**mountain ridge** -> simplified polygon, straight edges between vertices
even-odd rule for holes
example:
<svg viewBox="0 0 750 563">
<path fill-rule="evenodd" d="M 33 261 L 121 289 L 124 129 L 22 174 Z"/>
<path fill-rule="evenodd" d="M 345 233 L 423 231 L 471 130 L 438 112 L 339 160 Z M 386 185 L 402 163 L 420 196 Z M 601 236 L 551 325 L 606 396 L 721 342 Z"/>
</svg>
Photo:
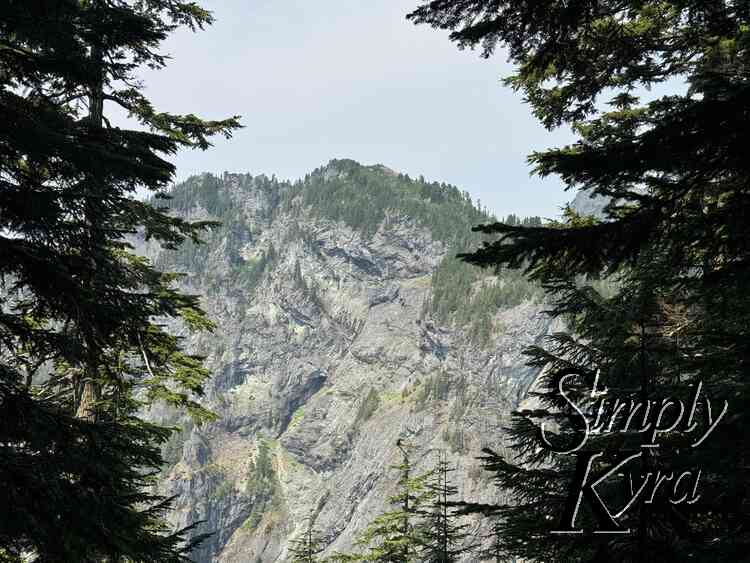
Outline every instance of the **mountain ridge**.
<svg viewBox="0 0 750 563">
<path fill-rule="evenodd" d="M 350 550 L 357 534 L 380 510 L 394 483 L 388 467 L 397 460 L 396 439 L 412 441 L 417 469 L 429 467 L 436 450 L 444 449 L 458 466 L 461 494 L 468 500 L 492 501 L 499 494 L 485 481 L 475 457 L 483 446 L 503 447 L 502 425 L 537 373 L 523 364 L 522 349 L 549 334 L 556 327 L 542 312 L 538 289 L 511 272 L 485 273 L 457 261 L 452 254 L 480 241 L 470 228 L 477 218 L 491 219 L 456 188 L 345 161 L 333 161 L 297 182 L 282 182 L 266 176 L 234 175 L 196 177 L 174 189 L 169 203 L 175 213 L 198 220 L 222 220 L 206 237 L 207 244 L 162 252 L 142 240 L 138 249 L 164 269 L 184 271 L 183 289 L 202 295 L 203 305 L 219 328 L 213 335 L 184 335 L 189 351 L 207 356 L 207 366 L 214 374 L 204 401 L 222 418 L 198 429 L 164 411 L 151 413 L 155 418 L 184 427 L 164 448 L 168 461 L 161 484 L 163 491 L 176 496 L 175 527 L 207 520 L 197 531 L 216 531 L 196 555 L 196 561 L 284 561 L 290 544 L 310 515 L 329 541 L 326 553 Z M 481 533 L 487 523 L 470 519 Z M 448 228 L 430 223 L 447 220 Z"/>
</svg>

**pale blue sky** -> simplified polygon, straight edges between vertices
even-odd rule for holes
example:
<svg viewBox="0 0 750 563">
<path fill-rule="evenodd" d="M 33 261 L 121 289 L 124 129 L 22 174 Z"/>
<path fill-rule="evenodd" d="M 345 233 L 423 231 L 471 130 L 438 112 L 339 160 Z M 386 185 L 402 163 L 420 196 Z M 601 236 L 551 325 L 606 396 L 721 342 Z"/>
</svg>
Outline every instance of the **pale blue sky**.
<svg viewBox="0 0 750 563">
<path fill-rule="evenodd" d="M 231 141 L 218 140 L 209 152 L 184 151 L 176 159 L 180 179 L 199 172 L 247 172 L 295 179 L 333 158 L 351 158 L 366 164 L 381 163 L 401 172 L 458 185 L 496 213 L 553 216 L 574 194 L 564 192 L 558 179 L 531 179 L 525 156 L 533 150 L 565 144 L 573 140 L 569 130 L 546 131 L 537 122 L 518 94 L 501 85 L 500 78 L 510 71 L 502 51 L 487 61 L 474 52 L 458 50 L 443 32 L 406 22 L 405 15 L 417 5 L 417 0 L 389 0 L 382 2 L 355 0 L 220 0 L 202 3 L 214 12 L 217 22 L 203 33 L 178 32 L 163 46 L 175 59 L 162 71 L 145 73 L 146 92 L 161 111 L 192 113 L 211 119 L 240 113 L 244 127 Z"/>
</svg>

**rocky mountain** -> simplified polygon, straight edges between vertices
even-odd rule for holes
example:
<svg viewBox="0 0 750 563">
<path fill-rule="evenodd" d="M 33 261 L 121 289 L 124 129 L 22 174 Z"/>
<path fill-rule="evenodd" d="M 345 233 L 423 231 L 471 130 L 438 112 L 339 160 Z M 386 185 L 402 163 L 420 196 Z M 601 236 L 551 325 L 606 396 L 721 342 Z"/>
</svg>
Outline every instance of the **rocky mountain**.
<svg viewBox="0 0 750 563">
<path fill-rule="evenodd" d="M 524 281 L 518 272 L 483 272 L 453 259 L 455 252 L 475 247 L 481 240 L 469 230 L 472 225 L 493 220 L 455 187 L 411 179 L 386 168 L 336 160 L 294 183 L 248 174 L 201 175 L 175 187 L 169 205 L 174 212 L 197 220 L 221 221 L 206 235 L 206 245 L 187 244 L 176 251 L 159 251 L 141 239 L 139 249 L 163 268 L 185 272 L 183 289 L 202 296 L 203 305 L 218 327 L 213 334 L 184 335 L 189 350 L 205 355 L 213 376 L 204 401 L 221 418 L 199 428 L 167 411 L 154 412 L 152 416 L 184 428 L 166 445 L 162 489 L 176 498 L 173 525 L 183 526 L 202 520 L 197 532 L 215 532 L 194 557 L 197 562 L 271 562 L 287 560 L 289 542 L 301 534 L 309 517 L 327 540 L 326 553 L 351 550 L 358 533 L 382 510 L 395 487 L 396 440 L 408 442 L 417 471 L 431 467 L 441 449 L 458 469 L 453 476 L 464 500 L 497 501 L 497 493 L 475 459 L 482 447 L 504 448 L 502 426 L 537 374 L 523 364 L 522 350 L 556 329 L 542 312 L 539 289 Z M 487 531 L 489 522 L 470 520 L 477 535 Z"/>
</svg>

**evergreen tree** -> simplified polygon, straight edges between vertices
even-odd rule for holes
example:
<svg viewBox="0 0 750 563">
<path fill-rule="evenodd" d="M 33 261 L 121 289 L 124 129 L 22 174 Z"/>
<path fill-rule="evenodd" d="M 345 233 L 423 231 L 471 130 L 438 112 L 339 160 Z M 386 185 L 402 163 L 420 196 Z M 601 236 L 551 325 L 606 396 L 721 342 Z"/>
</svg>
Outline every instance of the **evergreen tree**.
<svg viewBox="0 0 750 563">
<path fill-rule="evenodd" d="M 192 2 L 177 0 L 56 0 L 32 2 L 10 0 L 2 3 L 0 23 L 0 398 L 0 543 L 7 557 L 35 554 L 37 561 L 184 561 L 190 529 L 171 534 L 162 518 L 170 501 L 149 491 L 162 460 L 159 450 L 171 431 L 147 422 L 138 415 L 155 400 L 189 412 L 198 422 L 212 417 L 196 400 L 208 375 L 199 357 L 183 352 L 180 339 L 165 330 L 164 319 L 178 320 L 191 330 L 211 329 L 196 297 L 182 294 L 173 287 L 178 275 L 158 271 L 147 260 L 134 255 L 127 237 L 140 235 L 173 249 L 186 239 L 196 242 L 205 223 L 190 223 L 166 214 L 164 209 L 134 197 L 144 191 L 165 199 L 175 170 L 164 158 L 182 147 L 208 148 L 211 134 L 230 135 L 238 120 L 204 121 L 192 115 L 181 116 L 155 111 L 135 76 L 140 67 L 162 68 L 167 58 L 158 51 L 159 43 L 179 25 L 197 29 L 212 22 L 211 14 Z M 111 126 L 104 104 L 120 105 L 142 126 L 140 131 Z"/>
<path fill-rule="evenodd" d="M 420 514 L 430 495 L 427 484 L 432 472 L 415 475 L 406 444 L 399 439 L 397 444 L 402 456 L 402 462 L 393 468 L 399 471 L 398 492 L 388 499 L 393 509 L 378 516 L 372 521 L 361 535 L 357 544 L 365 549 L 363 554 L 355 555 L 353 560 L 380 562 L 408 563 L 419 561 L 419 549 L 424 540 Z"/>
<path fill-rule="evenodd" d="M 319 534 L 314 528 L 314 523 L 312 518 L 308 518 L 306 527 L 302 535 L 298 538 L 290 542 L 291 546 L 289 550 L 291 563 L 314 563 L 321 560 L 317 556 L 324 550 L 323 541 Z"/>
<path fill-rule="evenodd" d="M 489 547 L 485 551 L 483 555 L 485 559 L 494 563 L 503 563 L 506 559 L 506 555 L 503 548 L 502 541 L 502 525 L 500 521 L 495 521 L 492 526 L 492 531 L 489 537 L 490 543 Z"/>
<path fill-rule="evenodd" d="M 663 1 L 537 2 L 432 0 L 409 15 L 414 21 L 453 31 L 451 38 L 463 47 L 480 46 L 487 57 L 501 44 L 519 68 L 506 82 L 522 93 L 547 128 L 570 123 L 581 138 L 575 145 L 533 154 L 530 158 L 540 176 L 559 174 L 566 184 L 609 199 L 602 220 L 579 217 L 569 210 L 563 222 L 541 226 L 484 225 L 479 231 L 500 237 L 464 258 L 485 267 L 524 267 L 529 276 L 545 285 L 554 315 L 566 320 L 572 334 L 556 334 L 545 347 L 530 350 L 532 364 L 544 369 L 534 397 L 540 408 L 516 414 L 512 431 L 518 458 L 512 463 L 488 450 L 484 459 L 501 487 L 514 493 L 514 504 L 472 507 L 501 516 L 500 541 L 508 556 L 570 561 L 736 561 L 745 558 L 750 543 L 748 441 L 743 437 L 748 420 L 748 377 L 750 301 L 745 293 L 750 276 L 749 173 L 745 147 L 750 146 L 750 4 L 744 1 L 703 2 Z M 721 419 L 716 431 L 697 447 L 687 425 L 662 434 L 659 449 L 649 449 L 645 432 L 590 432 L 585 447 L 574 455 L 553 454 L 539 429 L 542 420 L 557 431 L 545 435 L 563 450 L 582 437 L 582 418 L 572 413 L 557 388 L 567 374 L 568 396 L 586 413 L 627 422 L 614 403 L 616 399 L 643 403 L 671 397 L 690 407 L 690 391 L 702 391 L 694 420 Z M 570 503 L 569 491 L 585 468 L 575 464 L 588 461 L 595 476 L 628 453 L 638 456 L 622 472 L 633 477 L 631 490 L 615 477 L 596 489 L 629 534 L 552 534 Z M 688 469 L 701 474 L 694 502 L 674 503 L 657 495 L 651 503 L 651 488 L 621 515 L 620 511 L 650 473 L 676 476 Z M 643 104 L 633 95 L 636 88 L 685 79 L 687 89 Z M 588 494 L 574 526 L 586 530 L 612 524 Z M 604 405 L 590 396 L 596 378 L 610 402 Z M 600 277 L 614 281 L 612 294 L 596 289 Z M 602 95 L 610 95 L 609 108 L 597 103 Z M 710 416 L 705 396 L 714 404 Z"/>
<path fill-rule="evenodd" d="M 422 526 L 424 531 L 420 553 L 421 560 L 430 563 L 452 563 L 473 550 L 475 545 L 465 545 L 469 536 L 467 532 L 468 524 L 459 522 L 461 517 L 458 513 L 457 503 L 454 499 L 459 489 L 449 481 L 449 474 L 455 471 L 446 460 L 444 452 L 440 452 L 437 464 L 433 470 L 426 486 L 429 493 L 429 502 L 426 508 L 422 511 L 423 519 Z"/>
</svg>

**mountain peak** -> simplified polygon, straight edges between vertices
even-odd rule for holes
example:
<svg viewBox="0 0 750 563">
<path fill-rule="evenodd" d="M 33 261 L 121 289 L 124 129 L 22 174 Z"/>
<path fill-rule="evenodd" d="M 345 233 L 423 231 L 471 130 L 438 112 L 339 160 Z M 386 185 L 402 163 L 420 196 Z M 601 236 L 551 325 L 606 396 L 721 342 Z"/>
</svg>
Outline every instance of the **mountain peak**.
<svg viewBox="0 0 750 563">
<path fill-rule="evenodd" d="M 318 169 L 324 174 L 329 174 L 342 173 L 346 174 L 351 172 L 368 170 L 374 172 L 380 172 L 386 176 L 395 177 L 399 176 L 398 172 L 382 164 L 364 165 L 352 159 L 344 158 L 342 159 L 332 159 L 325 165 Z"/>
</svg>

